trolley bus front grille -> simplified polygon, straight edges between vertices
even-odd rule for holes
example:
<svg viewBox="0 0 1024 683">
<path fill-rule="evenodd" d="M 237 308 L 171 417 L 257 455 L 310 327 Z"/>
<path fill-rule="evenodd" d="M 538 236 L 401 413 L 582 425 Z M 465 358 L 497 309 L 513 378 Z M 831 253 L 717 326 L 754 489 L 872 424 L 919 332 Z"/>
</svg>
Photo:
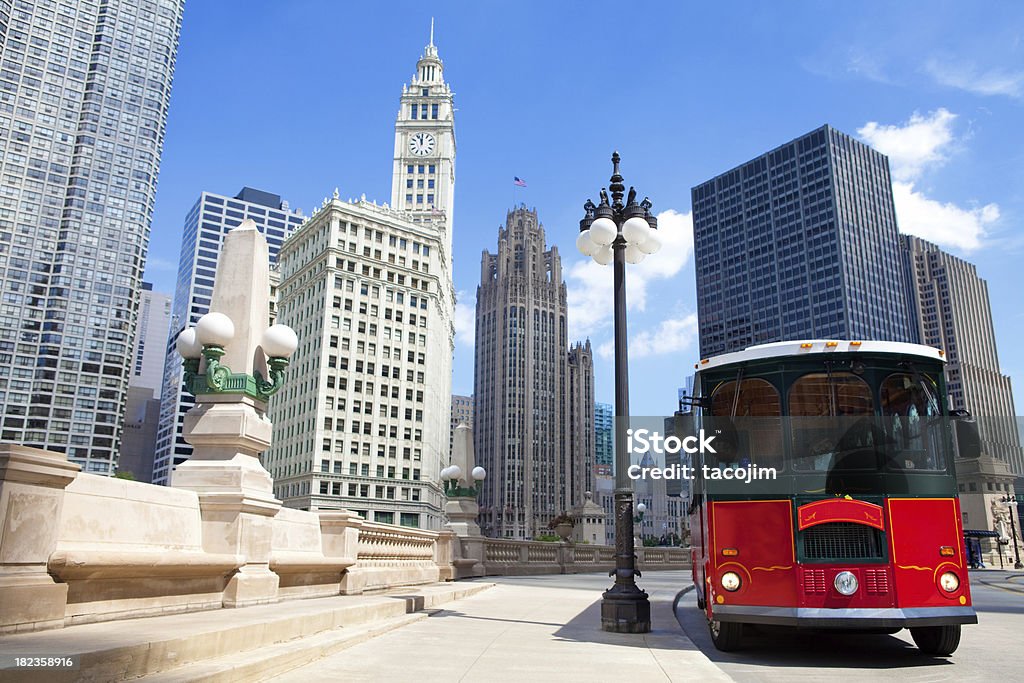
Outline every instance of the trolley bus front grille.
<svg viewBox="0 0 1024 683">
<path fill-rule="evenodd" d="M 855 523 L 841 522 L 833 522 L 812 527 L 803 531 L 803 551 L 806 559 L 813 560 L 884 559 L 879 531 L 871 527 Z"/>
</svg>

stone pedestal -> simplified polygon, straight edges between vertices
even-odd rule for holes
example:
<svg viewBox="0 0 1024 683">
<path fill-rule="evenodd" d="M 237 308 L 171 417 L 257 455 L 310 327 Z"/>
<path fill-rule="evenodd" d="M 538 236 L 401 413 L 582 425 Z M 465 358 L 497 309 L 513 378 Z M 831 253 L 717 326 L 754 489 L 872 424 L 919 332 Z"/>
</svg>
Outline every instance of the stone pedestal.
<svg viewBox="0 0 1024 683">
<path fill-rule="evenodd" d="M 272 478 L 259 461 L 259 453 L 269 448 L 272 428 L 264 413 L 265 405 L 248 397 L 235 394 L 203 395 L 202 402 L 186 414 L 184 425 L 185 439 L 195 447 L 191 458 L 177 467 L 172 477 L 172 486 L 194 491 L 199 495 L 203 529 L 203 547 L 206 552 L 234 554 L 244 558 L 244 564 L 230 580 L 224 594 L 224 607 L 234 607 L 278 601 L 279 578 L 269 567 L 273 533 L 272 521 L 282 504 L 272 495 Z"/>
<path fill-rule="evenodd" d="M 450 497 L 445 504 L 445 513 L 449 520 L 447 526 L 455 536 L 453 540 L 453 551 L 451 561 L 454 568 L 455 578 L 481 577 L 486 575 L 484 563 L 484 546 L 483 537 L 477 521 L 479 506 L 475 497 Z"/>
<path fill-rule="evenodd" d="M 477 537 L 482 535 L 477 519 L 479 512 L 479 506 L 475 497 L 449 497 L 445 504 L 445 514 L 449 521 L 447 525 L 458 537 Z"/>
<path fill-rule="evenodd" d="M 459 537 L 454 539 L 452 563 L 455 573 L 455 579 L 478 577 L 486 576 L 485 559 L 485 539 L 482 535 L 477 537 Z"/>
<path fill-rule="evenodd" d="M 62 454 L 11 444 L 0 444 L 0 633 L 56 628 L 64 626 L 68 589 L 66 584 L 55 582 L 48 572 L 47 563 L 57 544 L 65 487 L 76 478 L 79 466 L 68 462 Z"/>
</svg>

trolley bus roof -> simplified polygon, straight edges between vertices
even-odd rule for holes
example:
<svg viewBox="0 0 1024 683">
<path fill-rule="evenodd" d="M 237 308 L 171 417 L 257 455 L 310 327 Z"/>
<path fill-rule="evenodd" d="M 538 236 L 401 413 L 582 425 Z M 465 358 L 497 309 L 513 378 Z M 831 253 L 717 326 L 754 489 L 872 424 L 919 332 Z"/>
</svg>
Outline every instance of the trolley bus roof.
<svg viewBox="0 0 1024 683">
<path fill-rule="evenodd" d="M 694 366 L 700 371 L 737 363 L 775 358 L 826 355 L 832 353 L 880 353 L 916 357 L 946 362 L 944 351 L 933 347 L 909 343 L 884 341 L 803 340 L 792 340 L 752 346 L 740 351 L 724 354 L 707 359 L 703 359 Z"/>
</svg>

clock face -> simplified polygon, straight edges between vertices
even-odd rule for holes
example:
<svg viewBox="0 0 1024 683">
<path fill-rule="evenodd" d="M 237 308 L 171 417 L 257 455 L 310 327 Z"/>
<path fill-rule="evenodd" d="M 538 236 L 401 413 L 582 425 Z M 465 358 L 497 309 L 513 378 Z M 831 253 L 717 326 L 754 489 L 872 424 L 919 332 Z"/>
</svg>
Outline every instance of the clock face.
<svg viewBox="0 0 1024 683">
<path fill-rule="evenodd" d="M 412 135 L 409 140 L 409 145 L 411 153 L 417 156 L 425 156 L 433 152 L 435 147 L 435 139 L 430 133 L 419 132 Z"/>
</svg>

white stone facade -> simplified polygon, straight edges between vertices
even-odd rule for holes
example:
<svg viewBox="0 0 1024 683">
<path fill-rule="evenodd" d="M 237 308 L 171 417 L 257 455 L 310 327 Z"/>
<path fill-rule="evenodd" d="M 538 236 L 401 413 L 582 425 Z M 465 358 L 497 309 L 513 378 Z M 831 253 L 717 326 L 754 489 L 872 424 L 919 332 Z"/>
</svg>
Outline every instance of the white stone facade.
<svg viewBox="0 0 1024 683">
<path fill-rule="evenodd" d="M 337 190 L 281 248 L 279 259 L 278 321 L 297 330 L 301 345 L 292 360 L 292 381 L 270 401 L 270 415 L 275 425 L 274 444 L 264 459 L 274 479 L 274 493 L 290 507 L 314 510 L 346 508 L 374 521 L 433 529 L 441 528 L 443 502 L 439 472 L 449 458 L 452 358 L 454 350 L 454 292 L 451 269 L 451 214 L 453 209 L 455 144 L 451 88 L 443 81 L 442 67 L 432 35 L 410 83 L 404 86 L 396 127 L 391 205 L 339 199 Z"/>
<path fill-rule="evenodd" d="M 280 256 L 279 322 L 296 329 L 301 343 L 289 369 L 291 381 L 270 402 L 270 416 L 275 425 L 274 445 L 266 454 L 266 464 L 275 480 L 275 495 L 291 507 L 315 510 L 347 508 L 375 521 L 439 529 L 443 499 L 437 482 L 442 460 L 448 458 L 451 370 L 454 339 L 452 286 L 449 257 L 435 228 L 412 222 L 408 215 L 360 201 L 351 203 L 334 199 L 318 211 L 282 248 Z"/>
</svg>

